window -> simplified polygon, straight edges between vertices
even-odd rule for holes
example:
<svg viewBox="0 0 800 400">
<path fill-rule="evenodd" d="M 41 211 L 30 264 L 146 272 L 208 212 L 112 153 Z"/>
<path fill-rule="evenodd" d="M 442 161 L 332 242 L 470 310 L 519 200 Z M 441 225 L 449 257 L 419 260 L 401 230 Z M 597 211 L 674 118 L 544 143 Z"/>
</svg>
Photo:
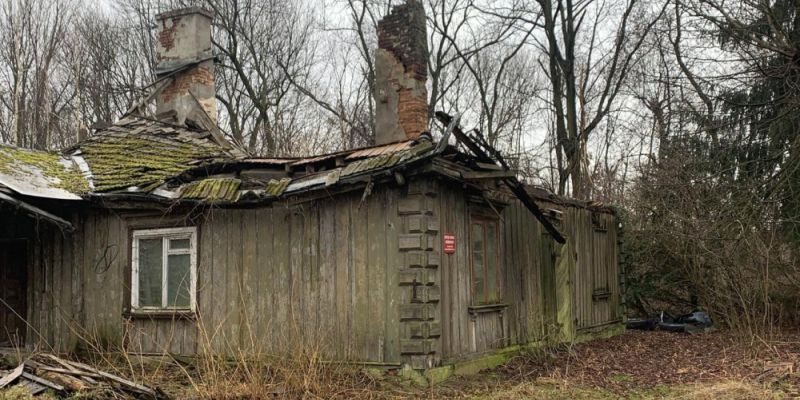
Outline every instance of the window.
<svg viewBox="0 0 800 400">
<path fill-rule="evenodd" d="M 474 305 L 485 305 L 498 303 L 502 298 L 502 273 L 500 269 L 499 233 L 497 220 L 473 218 L 471 225 L 471 251 L 472 301 Z"/>
<path fill-rule="evenodd" d="M 182 310 L 187 311 L 195 311 L 196 275 L 197 261 L 196 227 L 183 228 L 159 229 L 134 231 L 132 247 L 132 299 L 131 304 L 134 311 Z"/>
</svg>

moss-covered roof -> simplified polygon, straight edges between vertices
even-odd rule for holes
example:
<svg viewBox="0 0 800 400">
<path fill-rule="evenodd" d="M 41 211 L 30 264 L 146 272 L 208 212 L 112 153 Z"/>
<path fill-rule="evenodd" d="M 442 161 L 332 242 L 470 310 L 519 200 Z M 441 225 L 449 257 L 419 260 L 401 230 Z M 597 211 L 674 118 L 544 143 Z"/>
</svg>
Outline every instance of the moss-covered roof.
<svg viewBox="0 0 800 400">
<path fill-rule="evenodd" d="M 113 193 L 136 193 L 174 200 L 193 200 L 217 203 L 231 203 L 255 199 L 272 199 L 294 194 L 326 188 L 345 182 L 355 182 L 365 175 L 376 174 L 425 157 L 435 148 L 429 139 L 412 140 L 322 155 L 284 160 L 248 158 L 244 152 L 218 135 L 139 116 L 130 116 L 96 133 L 86 140 L 64 151 L 62 155 L 0 147 L 0 178 L 10 174 L 18 174 L 17 182 L 23 181 L 32 175 L 46 177 L 37 186 L 31 185 L 33 195 L 37 195 L 39 187 L 60 188 L 68 198 L 80 199 L 76 195 L 97 195 Z"/>
<path fill-rule="evenodd" d="M 181 187 L 180 198 L 187 199 L 214 201 L 222 200 L 229 201 L 236 201 L 239 196 L 238 190 L 241 184 L 241 180 L 233 178 L 209 178 L 188 183 Z"/>
<path fill-rule="evenodd" d="M 89 191 L 89 184 L 75 164 L 56 153 L 23 149 L 4 145 L 0 145 L 0 182 L 13 189 L 27 195 L 34 195 L 39 194 L 43 197 L 63 198 L 67 194 L 81 195 Z M 58 194 L 63 191 L 68 193 Z"/>
<path fill-rule="evenodd" d="M 109 192 L 136 189 L 147 192 L 164 183 L 167 179 L 178 175 L 189 169 L 213 163 L 232 161 L 241 155 L 226 149 L 214 140 L 208 132 L 200 132 L 158 121 L 137 117 L 128 117 L 75 146 L 70 150 L 70 154 L 84 159 L 90 170 L 95 192 Z"/>
</svg>

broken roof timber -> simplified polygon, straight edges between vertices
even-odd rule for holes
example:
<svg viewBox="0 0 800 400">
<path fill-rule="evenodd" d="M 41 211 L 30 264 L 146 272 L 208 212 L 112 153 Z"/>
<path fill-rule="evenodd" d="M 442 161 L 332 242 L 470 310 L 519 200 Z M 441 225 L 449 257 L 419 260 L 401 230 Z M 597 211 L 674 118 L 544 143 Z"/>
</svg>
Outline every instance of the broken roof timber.
<svg viewBox="0 0 800 400">
<path fill-rule="evenodd" d="M 477 157 L 479 161 L 490 163 L 499 163 L 503 170 L 507 171 L 510 169 L 502 158 L 499 152 L 483 140 L 479 132 L 476 136 L 477 141 L 472 138 L 459 127 L 457 123 L 458 119 L 451 116 L 443 112 L 437 112 L 436 117 L 443 123 L 453 127 L 452 131 L 458 141 L 464 144 Z M 526 191 L 525 186 L 515 176 L 502 178 L 502 180 L 514 194 L 542 225 L 549 234 L 559 243 L 564 244 L 566 240 L 556 227 L 549 221 Z"/>
<path fill-rule="evenodd" d="M 6 194 L 0 191 L 0 201 L 5 202 L 24 211 L 35 218 L 39 218 L 54 224 L 64 231 L 71 232 L 75 230 L 71 223 L 57 216 L 28 203 Z"/>
</svg>

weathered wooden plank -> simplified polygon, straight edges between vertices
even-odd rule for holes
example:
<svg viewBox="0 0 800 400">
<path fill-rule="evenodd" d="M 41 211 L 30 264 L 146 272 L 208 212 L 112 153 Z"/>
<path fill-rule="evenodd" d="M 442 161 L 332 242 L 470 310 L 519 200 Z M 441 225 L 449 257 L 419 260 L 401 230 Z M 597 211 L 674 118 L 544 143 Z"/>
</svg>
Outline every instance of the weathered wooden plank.
<svg viewBox="0 0 800 400">
<path fill-rule="evenodd" d="M 104 333 L 114 345 L 121 345 L 122 334 L 122 318 L 121 311 L 123 307 L 123 286 L 119 283 L 124 282 L 123 269 L 127 262 L 120 258 L 123 249 L 128 247 L 127 233 L 123 233 L 125 225 L 119 216 L 112 213 L 106 213 L 107 226 L 107 237 L 97 263 L 99 269 L 101 285 L 106 289 L 106 301 L 102 302 L 102 324 Z"/>
<path fill-rule="evenodd" d="M 369 267 L 368 260 L 368 246 L 369 240 L 367 228 L 368 216 L 366 207 L 360 207 L 360 203 L 356 201 L 351 201 L 351 210 L 354 250 L 354 272 L 355 286 L 353 294 L 355 307 L 354 314 L 354 332 L 356 357 L 360 360 L 368 360 L 370 353 L 368 335 L 371 326 L 369 318 L 369 308 L 370 308 L 368 271 Z"/>
<path fill-rule="evenodd" d="M 73 213 L 73 224 L 76 228 L 76 232 L 73 233 L 70 238 L 70 244 L 72 249 L 71 274 L 71 291 L 73 294 L 71 301 L 72 305 L 72 316 L 74 323 L 72 328 L 75 332 L 72 333 L 72 340 L 70 344 L 70 349 L 77 347 L 80 334 L 80 328 L 85 326 L 85 315 L 83 308 L 83 302 L 86 296 L 83 293 L 83 256 L 84 248 L 83 244 L 86 233 L 85 218 L 77 213 Z"/>
<path fill-rule="evenodd" d="M 336 223 L 335 216 L 335 207 L 332 203 L 319 207 L 319 228 L 318 232 L 319 248 L 319 260 L 318 264 L 319 274 L 319 280 L 318 284 L 319 290 L 318 310 L 321 347 L 325 350 L 328 357 L 334 357 L 337 353 L 337 347 L 341 345 L 336 340 L 337 336 L 336 291 L 336 283 L 335 279 L 336 265 L 335 252 L 336 254 L 334 227 Z"/>
<path fill-rule="evenodd" d="M 82 266 L 85 272 L 84 293 L 100 293 L 99 287 L 97 281 L 98 277 L 95 271 L 95 264 L 97 260 L 97 248 L 100 244 L 99 237 L 105 237 L 106 232 L 104 219 L 94 210 L 89 212 L 86 240 L 86 244 Z M 86 319 L 87 323 L 84 327 L 87 331 L 85 335 L 93 347 L 95 345 L 100 334 L 98 326 L 98 315 L 100 307 L 99 301 L 92 296 L 86 296 L 85 307 Z"/>
<path fill-rule="evenodd" d="M 367 226 L 368 248 L 367 255 L 368 261 L 367 266 L 368 294 L 369 302 L 368 315 L 369 321 L 383 321 L 385 316 L 385 298 L 386 292 L 385 283 L 385 276 L 387 268 L 386 256 L 385 213 L 384 207 L 386 194 L 385 190 L 379 190 L 372 194 L 368 200 L 367 209 Z M 385 324 L 373 324 L 368 332 L 368 342 L 367 355 L 369 361 L 383 361 L 384 355 L 385 333 Z"/>
<path fill-rule="evenodd" d="M 303 248 L 305 236 L 305 216 L 301 207 L 290 210 L 290 216 L 289 253 L 290 257 L 289 262 L 290 269 L 289 280 L 289 293 L 288 300 L 290 313 L 289 314 L 288 327 L 291 333 L 288 339 L 291 339 L 287 346 L 292 347 L 304 344 L 306 337 L 304 330 L 305 310 L 305 306 L 306 300 L 303 291 L 303 265 L 304 261 L 303 252 Z"/>
<path fill-rule="evenodd" d="M 204 354 L 210 352 L 213 342 L 212 338 L 214 331 L 213 327 L 215 319 L 215 306 L 219 301 L 214 292 L 215 272 L 217 268 L 214 264 L 213 252 L 215 246 L 213 224 L 213 215 L 210 211 L 204 215 L 199 228 L 197 286 L 197 307 L 198 319 L 196 323 L 197 328 L 193 346 L 197 349 L 198 353 Z"/>
<path fill-rule="evenodd" d="M 263 337 L 258 331 L 261 322 L 262 314 L 257 312 L 258 304 L 262 301 L 258 288 L 259 281 L 258 276 L 258 270 L 261 266 L 257 257 L 257 241 L 258 237 L 257 216 L 258 210 L 242 210 L 238 213 L 243 214 L 242 221 L 242 235 L 241 239 L 242 253 L 242 266 L 241 270 L 242 288 L 241 300 L 242 304 L 240 316 L 241 324 L 240 340 L 242 348 L 252 353 L 260 348 L 259 344 Z"/>
<path fill-rule="evenodd" d="M 442 357 L 447 360 L 454 355 L 453 342 L 453 320 L 455 316 L 452 309 L 453 305 L 452 296 L 452 284 L 453 280 L 452 273 L 451 256 L 447 254 L 442 253 L 440 264 L 441 276 L 442 298 L 440 302 L 442 313 L 441 327 L 442 331 L 441 341 L 443 353 Z M 446 186 L 441 189 L 438 198 L 440 213 L 436 216 L 439 220 L 441 231 L 444 233 L 451 233 L 452 229 L 450 219 L 448 218 L 450 193 Z"/>
<path fill-rule="evenodd" d="M 62 245 L 63 235 L 58 230 L 53 230 L 50 237 L 52 249 L 50 264 L 52 269 L 51 278 L 51 282 L 53 306 L 49 312 L 52 329 L 50 333 L 50 340 L 56 350 L 61 351 L 64 347 L 65 332 L 63 314 L 65 310 L 62 303 L 63 299 L 64 291 L 62 287 L 62 275 L 65 268 L 63 262 Z"/>
<path fill-rule="evenodd" d="M 226 230 L 226 216 L 222 210 L 212 210 L 206 222 L 210 225 L 208 230 L 212 232 L 211 257 L 212 278 L 210 283 L 212 296 L 210 300 L 212 304 L 212 319 L 206 322 L 205 328 L 213 351 L 218 354 L 228 354 L 227 338 L 227 331 L 226 326 L 230 323 L 228 313 L 229 295 L 234 297 L 233 293 L 229 293 L 227 282 L 227 271 L 229 267 L 227 260 L 227 248 L 223 245 L 228 238 Z"/>
<path fill-rule="evenodd" d="M 341 347 L 337 355 L 348 360 L 354 345 L 353 339 L 351 334 L 354 330 L 353 321 L 353 298 L 352 293 L 353 269 L 354 265 L 352 256 L 353 248 L 350 214 L 350 196 L 335 201 L 335 213 L 334 240 L 336 251 L 335 258 L 336 274 L 335 272 L 336 308 L 337 333 L 336 338 Z"/>
<path fill-rule="evenodd" d="M 273 269 L 273 238 L 272 209 L 267 207 L 254 210 L 254 225 L 255 257 L 253 261 L 253 278 L 255 282 L 255 312 L 257 316 L 257 322 L 255 327 L 258 338 L 256 352 L 261 354 L 273 352 L 272 328 L 273 310 L 272 304 L 274 295 L 271 285 L 276 275 Z"/>
<path fill-rule="evenodd" d="M 225 325 L 228 344 L 231 350 L 231 354 L 237 354 L 242 345 L 240 340 L 242 307 L 243 309 L 242 286 L 242 213 L 238 210 L 224 210 L 223 214 L 226 222 L 226 226 L 227 236 L 225 242 L 227 245 L 227 259 L 224 265 L 226 270 L 227 310 L 226 309 L 227 321 Z"/>
<path fill-rule="evenodd" d="M 62 341 L 60 351 L 68 351 L 73 350 L 73 338 L 74 336 L 72 331 L 74 312 L 72 298 L 81 294 L 73 293 L 72 280 L 73 272 L 75 269 L 73 262 L 73 237 L 75 233 L 61 237 L 63 266 L 59 280 L 60 284 L 60 295 L 62 322 L 62 330 L 60 334 L 62 337 Z"/>
<path fill-rule="evenodd" d="M 453 210 L 455 211 L 453 217 L 455 223 L 457 235 L 457 245 L 455 257 L 457 273 L 458 290 L 457 292 L 458 306 L 455 311 L 460 318 L 460 327 L 459 325 L 461 347 L 458 350 L 460 354 L 476 350 L 471 348 L 470 336 L 474 336 L 474 332 L 470 331 L 470 320 L 468 308 L 471 302 L 471 283 L 472 279 L 470 265 L 470 220 L 469 209 L 466 200 L 454 193 L 453 192 L 454 203 Z"/>
<path fill-rule="evenodd" d="M 304 316 L 302 319 L 305 327 L 304 331 L 307 337 L 308 343 L 316 346 L 320 346 L 319 340 L 321 332 L 319 328 L 319 262 L 318 258 L 319 234 L 319 207 L 315 205 L 304 210 L 303 243 L 303 263 L 301 267 L 303 272 L 303 288 Z"/>
<path fill-rule="evenodd" d="M 290 236 L 292 233 L 291 229 L 292 211 L 283 207 L 276 208 L 273 219 L 275 228 L 274 241 L 274 257 L 276 257 L 279 274 L 274 284 L 276 299 L 276 319 L 273 323 L 274 333 L 273 333 L 276 340 L 276 348 L 284 352 L 288 341 L 287 335 L 295 328 L 289 319 L 292 314 L 291 303 L 292 299 L 291 294 L 291 240 Z"/>
<path fill-rule="evenodd" d="M 398 238 L 401 221 L 396 212 L 399 193 L 398 189 L 390 189 L 385 196 L 384 218 L 385 234 L 384 251 L 386 255 L 386 260 L 384 273 L 386 296 L 384 300 L 385 340 L 384 361 L 390 363 L 400 362 L 399 342 L 400 338 L 399 312 L 397 300 L 399 296 L 399 280 L 397 272 L 400 268 L 403 261 L 396 245 Z"/>
</svg>

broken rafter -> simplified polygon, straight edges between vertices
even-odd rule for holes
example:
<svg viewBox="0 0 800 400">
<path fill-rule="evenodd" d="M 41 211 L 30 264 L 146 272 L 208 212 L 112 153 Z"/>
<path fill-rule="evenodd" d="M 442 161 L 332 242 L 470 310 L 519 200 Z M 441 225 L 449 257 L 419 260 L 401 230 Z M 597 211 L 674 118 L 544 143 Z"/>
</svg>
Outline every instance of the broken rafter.
<svg viewBox="0 0 800 400">
<path fill-rule="evenodd" d="M 503 171 L 510 171 L 509 167 L 499 152 L 490 145 L 478 134 L 473 138 L 463 131 L 459 126 L 455 126 L 452 131 L 458 141 L 468 148 L 478 159 L 479 162 L 495 164 L 499 163 Z M 500 178 L 524 205 L 544 227 L 551 236 L 559 243 L 563 244 L 567 241 L 558 230 L 545 216 L 527 192 L 523 183 L 518 180 L 515 175 Z M 443 112 L 436 112 L 436 117 L 444 124 L 450 125 L 454 122 L 454 118 Z"/>
<path fill-rule="evenodd" d="M 8 203 L 20 209 L 24 210 L 35 218 L 40 218 L 56 225 L 61 229 L 68 232 L 74 231 L 74 228 L 71 223 L 55 215 L 41 209 L 35 206 L 10 196 L 0 191 L 0 200 Z"/>
</svg>

